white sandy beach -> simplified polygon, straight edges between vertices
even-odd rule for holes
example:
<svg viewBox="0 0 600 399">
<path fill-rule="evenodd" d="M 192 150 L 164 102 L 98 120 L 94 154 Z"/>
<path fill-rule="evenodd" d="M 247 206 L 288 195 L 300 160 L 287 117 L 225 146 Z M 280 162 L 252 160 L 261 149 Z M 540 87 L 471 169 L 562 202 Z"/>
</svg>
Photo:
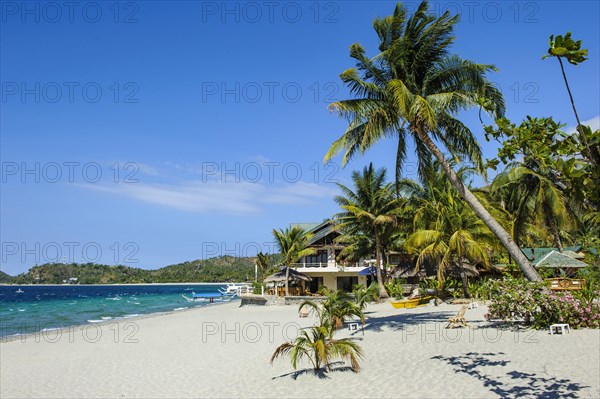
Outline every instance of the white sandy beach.
<svg viewBox="0 0 600 399">
<path fill-rule="evenodd" d="M 547 331 L 516 331 L 494 328 L 484 320 L 485 307 L 467 311 L 467 317 L 473 329 L 444 330 L 444 320 L 457 312 L 459 305 L 448 305 L 410 309 L 394 309 L 387 303 L 369 305 L 367 309 L 369 319 L 365 333 L 341 330 L 338 337 L 352 335 L 359 339 L 365 354 L 361 373 L 355 374 L 338 363 L 333 372 L 316 375 L 304 365 L 295 373 L 288 359 L 276 360 L 273 366 L 268 363 L 273 350 L 284 341 L 283 334 L 294 337 L 298 328 L 310 325 L 315 320 L 297 317 L 297 306 L 239 307 L 239 303 L 230 303 L 159 316 L 120 322 L 116 325 L 92 326 L 85 330 L 54 332 L 0 344 L 0 397 L 5 398 L 125 398 L 133 397 L 288 398 L 340 397 L 344 398 L 389 397 L 431 398 L 436 397 L 477 398 L 500 397 L 600 397 L 600 330 L 580 330 L 564 336 L 549 335 Z"/>
</svg>

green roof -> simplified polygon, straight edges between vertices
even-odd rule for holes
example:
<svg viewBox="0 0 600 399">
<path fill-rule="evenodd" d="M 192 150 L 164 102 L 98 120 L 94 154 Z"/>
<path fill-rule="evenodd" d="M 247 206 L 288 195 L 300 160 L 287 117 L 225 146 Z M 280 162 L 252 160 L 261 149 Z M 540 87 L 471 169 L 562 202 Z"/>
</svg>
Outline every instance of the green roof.
<svg viewBox="0 0 600 399">
<path fill-rule="evenodd" d="M 326 236 L 335 231 L 334 226 L 331 220 L 325 220 L 324 222 L 318 223 L 298 223 L 290 224 L 291 227 L 299 227 L 303 228 L 307 232 L 313 233 L 313 235 L 309 243 L 309 245 L 313 244 L 322 238 Z"/>
<path fill-rule="evenodd" d="M 537 268 L 541 267 L 558 268 L 577 268 L 586 267 L 587 264 L 571 257 L 571 256 L 565 254 L 557 251 L 551 251 L 543 257 L 539 259 L 532 262 L 532 265 Z"/>
<path fill-rule="evenodd" d="M 302 228 L 305 232 L 308 232 L 317 227 L 322 223 L 292 223 L 291 222 L 290 227 L 298 227 Z"/>
<path fill-rule="evenodd" d="M 522 251 L 530 261 L 538 260 L 542 258 L 548 254 L 553 251 L 558 251 L 558 248 L 521 248 Z M 564 247 L 564 252 L 571 256 L 575 258 L 579 258 L 582 257 L 576 254 L 576 253 L 580 251 L 582 247 L 580 244 L 575 246 L 570 246 Z"/>
</svg>

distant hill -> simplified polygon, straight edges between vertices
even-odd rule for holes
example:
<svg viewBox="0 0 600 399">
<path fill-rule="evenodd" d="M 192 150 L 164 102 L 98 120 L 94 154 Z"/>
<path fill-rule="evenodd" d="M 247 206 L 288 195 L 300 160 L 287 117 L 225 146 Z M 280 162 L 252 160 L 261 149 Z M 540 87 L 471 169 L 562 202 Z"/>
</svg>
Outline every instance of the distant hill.
<svg viewBox="0 0 600 399">
<path fill-rule="evenodd" d="M 12 282 L 13 278 L 13 277 L 1 271 L 0 272 L 0 283 L 8 283 Z"/>
<path fill-rule="evenodd" d="M 8 277 L 10 283 L 21 284 L 62 284 L 70 278 L 76 278 L 78 284 L 174 283 L 179 282 L 226 282 L 231 281 L 239 282 L 253 280 L 255 258 L 224 256 L 220 257 L 202 260 L 196 260 L 168 266 L 154 270 L 148 270 L 123 266 L 112 266 L 92 263 L 84 264 L 77 264 L 49 263 L 33 267 L 27 272 L 13 278 L 3 273 L 0 277 L 1 283 L 4 276 Z"/>
<path fill-rule="evenodd" d="M 151 271 L 153 282 L 216 282 L 237 281 L 237 282 L 254 280 L 254 270 L 255 258 L 243 257 L 222 256 L 203 260 L 198 260 L 167 266 L 157 270 Z"/>
</svg>

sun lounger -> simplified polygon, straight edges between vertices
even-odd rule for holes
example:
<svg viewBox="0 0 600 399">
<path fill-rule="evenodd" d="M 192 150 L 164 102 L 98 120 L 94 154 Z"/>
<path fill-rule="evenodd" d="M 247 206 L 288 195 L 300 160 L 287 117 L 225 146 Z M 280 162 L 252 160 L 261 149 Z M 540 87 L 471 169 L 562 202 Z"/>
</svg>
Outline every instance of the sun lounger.
<svg viewBox="0 0 600 399">
<path fill-rule="evenodd" d="M 468 325 L 465 318 L 465 314 L 467 309 L 467 305 L 463 305 L 458 312 L 457 315 L 448 319 L 448 323 L 445 328 L 454 328 L 459 326 L 462 327 L 467 327 Z"/>
</svg>

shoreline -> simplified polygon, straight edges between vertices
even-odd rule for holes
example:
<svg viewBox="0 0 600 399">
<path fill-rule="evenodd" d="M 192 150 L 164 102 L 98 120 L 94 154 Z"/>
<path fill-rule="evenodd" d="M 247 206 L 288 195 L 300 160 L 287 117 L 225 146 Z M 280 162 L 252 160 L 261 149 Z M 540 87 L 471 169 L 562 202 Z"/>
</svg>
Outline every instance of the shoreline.
<svg viewBox="0 0 600 399">
<path fill-rule="evenodd" d="M 234 303 L 232 300 L 231 302 L 213 303 L 209 305 L 199 305 L 191 307 L 183 308 L 179 310 L 173 310 L 140 314 L 130 317 L 116 317 L 98 322 L 89 322 L 81 324 L 74 324 L 69 326 L 52 328 L 44 328 L 38 331 L 21 334 L 15 334 L 4 336 L 0 336 L 0 344 L 16 341 L 26 341 L 32 338 L 36 339 L 40 335 L 44 335 L 44 332 L 50 332 L 54 334 L 59 334 L 80 332 L 93 326 L 101 328 L 121 322 L 133 322 L 141 320 L 181 313 L 212 307 L 216 305 L 224 305 L 228 303 Z"/>
<path fill-rule="evenodd" d="M 0 283 L 0 286 L 9 286 L 20 287 L 18 286 L 29 287 L 34 286 L 49 287 L 58 286 L 56 287 L 77 286 L 81 286 L 85 287 L 92 286 L 126 286 L 167 285 L 216 285 L 239 284 L 252 284 L 252 282 L 184 282 L 182 283 L 124 283 L 102 284 L 20 284 L 4 283 Z"/>
<path fill-rule="evenodd" d="M 575 330 L 565 335 L 550 335 L 548 331 L 534 330 L 524 331 L 498 328 L 484 319 L 487 306 L 468 310 L 465 316 L 471 328 L 444 329 L 448 317 L 455 315 L 461 305 L 444 305 L 409 309 L 395 309 L 388 303 L 368 304 L 365 333 L 344 328 L 336 331 L 336 338 L 350 338 L 361 346 L 364 354 L 359 374 L 348 371 L 347 363 L 334 359 L 331 371 L 314 373 L 308 360 L 301 361 L 295 371 L 288 358 L 278 359 L 271 365 L 269 359 L 279 345 L 294 338 L 301 329 L 312 326 L 316 321 L 315 317 L 299 318 L 296 306 L 243 306 L 233 302 L 216 307 L 212 306 L 149 315 L 134 319 L 134 326 L 104 324 L 68 335 L 49 332 L 49 336 L 2 343 L 0 353 L 0 396 L 14 398 L 134 398 L 138 397 L 225 398 L 259 398 L 306 397 L 357 398 L 409 396 L 413 398 L 450 397 L 458 398 L 535 397 L 600 397 L 600 355 L 600 330 Z"/>
</svg>

